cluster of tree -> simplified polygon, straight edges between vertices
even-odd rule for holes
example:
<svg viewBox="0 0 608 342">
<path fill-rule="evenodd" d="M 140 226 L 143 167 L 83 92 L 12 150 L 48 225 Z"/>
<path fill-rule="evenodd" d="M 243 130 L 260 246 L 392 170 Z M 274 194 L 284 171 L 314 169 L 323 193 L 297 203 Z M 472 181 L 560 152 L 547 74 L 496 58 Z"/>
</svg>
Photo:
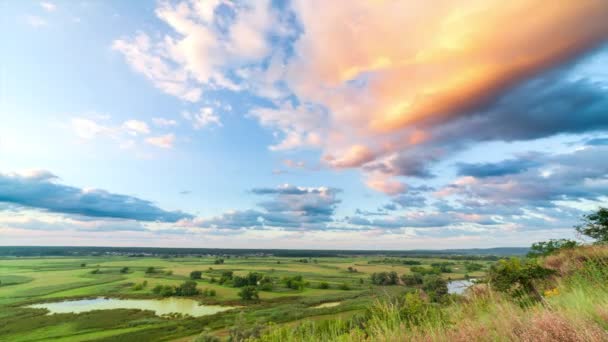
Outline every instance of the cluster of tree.
<svg viewBox="0 0 608 342">
<path fill-rule="evenodd" d="M 545 256 L 553 253 L 559 250 L 567 248 L 573 248 L 579 246 L 579 242 L 567 239 L 550 239 L 552 240 L 539 242 L 532 244 L 527 256 L 532 258 L 536 257 Z"/>
<path fill-rule="evenodd" d="M 190 275 L 190 279 L 194 280 L 201 279 L 202 277 L 202 271 L 191 271 L 189 277 Z"/>
<path fill-rule="evenodd" d="M 399 277 L 397 273 L 393 271 L 391 272 L 377 272 L 372 274 L 371 276 L 371 280 L 372 284 L 379 285 L 397 285 L 399 282 Z"/>
<path fill-rule="evenodd" d="M 125 274 L 129 272 L 129 268 L 127 267 L 123 267 L 120 269 L 120 273 Z"/>
<path fill-rule="evenodd" d="M 347 268 L 348 272 L 353 273 L 357 273 L 358 271 L 357 269 L 351 266 L 350 266 Z"/>
<path fill-rule="evenodd" d="M 214 260 L 214 264 L 218 265 L 220 264 L 224 264 L 224 259 L 222 258 L 217 258 Z"/>
<path fill-rule="evenodd" d="M 306 284 L 301 275 L 295 275 L 297 276 L 288 277 L 284 277 L 282 280 L 283 284 L 288 288 L 296 290 L 303 290 Z"/>
<path fill-rule="evenodd" d="M 438 268 L 439 269 L 441 273 L 452 273 L 452 268 L 450 267 L 456 265 L 456 263 L 452 262 L 440 262 L 438 263 L 433 263 L 430 265 L 434 268 Z"/>
<path fill-rule="evenodd" d="M 257 286 L 261 281 L 264 277 L 264 275 L 260 273 L 254 272 L 249 272 L 247 276 L 243 276 L 243 277 L 237 275 L 232 278 L 232 283 L 234 287 L 255 286 Z"/>
<path fill-rule="evenodd" d="M 145 272 L 145 274 L 152 274 L 156 273 L 156 271 L 155 267 L 148 267 Z"/>
<path fill-rule="evenodd" d="M 139 291 L 147 287 L 148 283 L 147 280 L 145 280 L 141 283 L 136 284 L 133 286 L 133 290 L 138 291 Z"/>
<path fill-rule="evenodd" d="M 433 267 L 429 268 L 421 266 L 414 266 L 409 269 L 413 273 L 418 273 L 422 275 L 438 275 L 442 273 L 442 268 L 440 267 Z M 451 268 L 450 270 L 448 266 L 447 268 L 450 272 L 445 272 L 447 273 L 451 273 Z M 446 269 L 445 266 L 444 269 Z"/>
<path fill-rule="evenodd" d="M 259 295 L 257 287 L 249 285 L 244 287 L 239 291 L 238 295 L 244 300 L 257 300 L 259 299 Z"/>
<path fill-rule="evenodd" d="M 185 281 L 185 282 L 178 286 L 162 285 L 158 285 L 152 289 L 152 293 L 168 297 L 169 296 L 192 296 L 199 295 L 200 291 L 197 287 L 197 282 L 190 280 Z"/>
<path fill-rule="evenodd" d="M 473 272 L 482 270 L 484 267 L 483 265 L 478 263 L 467 261 L 464 263 L 464 267 L 467 272 Z"/>
<path fill-rule="evenodd" d="M 371 260 L 367 263 L 372 264 L 392 264 L 405 265 L 412 266 L 419 265 L 423 264 L 420 261 L 407 259 L 389 258 L 384 258 L 382 259 L 375 260 Z"/>
</svg>

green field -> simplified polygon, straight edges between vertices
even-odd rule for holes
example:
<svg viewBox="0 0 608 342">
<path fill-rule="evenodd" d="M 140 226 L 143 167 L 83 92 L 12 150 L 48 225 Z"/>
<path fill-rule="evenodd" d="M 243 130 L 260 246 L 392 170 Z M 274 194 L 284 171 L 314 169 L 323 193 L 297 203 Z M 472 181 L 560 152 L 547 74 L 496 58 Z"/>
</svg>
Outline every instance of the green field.
<svg viewBox="0 0 608 342">
<path fill-rule="evenodd" d="M 369 280 L 373 272 L 395 272 L 400 275 L 411 273 L 411 266 L 399 263 L 404 260 L 419 261 L 422 267 L 431 268 L 431 264 L 449 262 L 450 272 L 443 272 L 440 276 L 446 279 L 462 279 L 466 276 L 477 277 L 483 275 L 483 270 L 466 273 L 464 261 L 431 258 L 395 257 L 379 262 L 385 257 L 375 256 L 302 258 L 294 257 L 281 257 L 225 256 L 223 264 L 216 264 L 216 257 L 138 257 L 116 256 L 84 256 L 80 257 L 25 257 L 0 259 L 0 341 L 139 341 L 170 340 L 188 341 L 203 331 L 222 338 L 227 336 L 237 320 L 246 326 L 293 325 L 304 320 L 322 320 L 339 317 L 348 317 L 363 311 L 378 298 L 407 291 L 407 286 L 376 286 Z M 202 303 L 237 306 L 232 310 L 204 317 L 157 317 L 150 311 L 120 309 L 92 311 L 79 314 L 58 314 L 48 315 L 46 310 L 26 308 L 26 304 L 101 296 L 125 298 L 162 298 L 152 290 L 159 285 L 178 286 L 188 280 L 192 271 L 202 271 L 202 278 L 196 280 L 199 290 L 215 290 L 216 296 L 198 295 L 191 297 Z M 224 271 L 232 271 L 235 276 L 246 276 L 251 272 L 259 272 L 272 281 L 270 288 L 259 291 L 259 300 L 244 300 L 238 295 L 242 288 L 235 287 L 230 280 L 219 284 Z M 303 287 L 294 289 L 286 287 L 285 278 L 301 275 Z M 319 308 L 314 306 L 330 302 L 340 302 L 338 306 Z M 491 261 L 475 261 L 486 269 Z M 146 272 L 150 267 L 154 268 L 154 273 Z"/>
</svg>

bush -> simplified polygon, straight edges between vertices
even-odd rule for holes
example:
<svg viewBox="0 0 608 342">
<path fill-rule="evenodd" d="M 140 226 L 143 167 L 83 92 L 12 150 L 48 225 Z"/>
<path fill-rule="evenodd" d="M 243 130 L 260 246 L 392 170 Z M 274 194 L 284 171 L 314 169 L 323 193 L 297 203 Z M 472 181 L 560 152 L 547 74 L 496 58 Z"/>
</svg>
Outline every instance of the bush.
<svg viewBox="0 0 608 342">
<path fill-rule="evenodd" d="M 319 282 L 318 288 L 321 289 L 329 289 L 330 287 L 329 283 L 325 282 L 321 282 L 320 284 Z"/>
<path fill-rule="evenodd" d="M 90 272 L 92 274 L 98 274 L 102 272 L 98 269 L 95 269 Z"/>
<path fill-rule="evenodd" d="M 194 271 L 190 272 L 190 279 L 194 280 L 203 278 L 202 277 L 202 272 L 200 271 Z"/>
<path fill-rule="evenodd" d="M 283 280 L 282 280 L 286 287 L 291 289 L 298 290 L 303 290 L 305 283 L 302 276 L 300 275 L 296 275 L 298 276 L 288 277 L 284 277 Z"/>
<path fill-rule="evenodd" d="M 202 290 L 201 294 L 205 297 L 215 297 L 216 295 L 216 290 L 214 289 L 210 289 L 206 288 Z"/>
<path fill-rule="evenodd" d="M 255 300 L 259 299 L 258 289 L 254 286 L 244 286 L 238 294 L 243 300 Z"/>
<path fill-rule="evenodd" d="M 447 281 L 439 276 L 435 275 L 428 275 L 423 278 L 422 288 L 433 302 L 444 302 L 445 299 L 448 293 Z"/>
<path fill-rule="evenodd" d="M 154 267 L 148 267 L 145 272 L 145 274 L 154 274 L 156 271 Z"/>
<path fill-rule="evenodd" d="M 123 267 L 122 269 L 121 267 L 120 273 L 124 274 L 127 273 L 128 273 L 129 269 L 128 267 Z"/>
<path fill-rule="evenodd" d="M 402 275 L 401 278 L 402 282 L 407 286 L 414 286 L 421 285 L 423 282 L 423 277 L 419 274 L 416 273 L 412 274 Z"/>
<path fill-rule="evenodd" d="M 392 271 L 393 272 L 383 272 L 373 273 L 371 276 L 371 280 L 372 284 L 379 285 L 397 285 L 399 280 L 398 274 L 396 272 Z"/>
<path fill-rule="evenodd" d="M 464 265 L 466 271 L 469 272 L 473 272 L 482 270 L 485 267 L 481 264 L 472 262 L 465 262 Z"/>
<path fill-rule="evenodd" d="M 544 302 L 544 301 L 534 283 L 534 281 L 546 278 L 555 272 L 551 270 L 543 267 L 534 260 L 522 260 L 518 258 L 505 259 L 500 260 L 491 267 L 488 272 L 488 281 L 492 288 L 498 291 L 508 293 L 518 298 L 522 295 L 530 295 L 535 299 Z"/>
<path fill-rule="evenodd" d="M 351 290 L 351 288 L 347 283 L 343 283 L 341 284 L 340 284 L 338 288 L 341 290 L 345 290 L 346 291 Z"/>
<path fill-rule="evenodd" d="M 191 341 L 194 342 L 218 342 L 222 341 L 217 337 L 208 333 L 209 332 L 202 332 L 196 337 Z"/>
<path fill-rule="evenodd" d="M 197 283 L 195 281 L 191 280 L 187 280 L 179 286 L 175 288 L 175 292 L 174 290 L 176 296 L 191 296 L 198 295 L 200 292 L 197 287 Z"/>
</svg>

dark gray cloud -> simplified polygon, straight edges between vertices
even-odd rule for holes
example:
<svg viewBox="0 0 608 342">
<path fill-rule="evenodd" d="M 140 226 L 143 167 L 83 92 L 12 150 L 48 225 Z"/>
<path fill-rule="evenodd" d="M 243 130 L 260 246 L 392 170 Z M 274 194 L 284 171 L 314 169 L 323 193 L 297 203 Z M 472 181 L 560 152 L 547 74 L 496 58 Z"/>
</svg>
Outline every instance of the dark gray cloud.
<svg viewBox="0 0 608 342">
<path fill-rule="evenodd" d="M 147 221 L 175 222 L 181 219 L 191 218 L 191 215 L 178 211 L 167 211 L 160 208 L 149 201 L 130 196 L 111 193 L 103 190 L 93 189 L 82 189 L 56 183 L 57 177 L 47 171 L 39 171 L 26 174 L 0 174 L 0 202 L 57 213 L 77 215 L 100 218 L 114 218 Z"/>
<path fill-rule="evenodd" d="M 608 146 L 594 146 L 568 153 L 553 155 L 542 155 L 537 157 L 538 165 L 516 174 L 502 174 L 477 178 L 473 178 L 466 182 L 458 182 L 450 185 L 439 191 L 440 194 L 457 196 L 464 198 L 463 203 L 468 207 L 477 212 L 491 209 L 500 212 L 508 211 L 517 212 L 522 209 L 555 208 L 558 201 L 600 200 L 608 194 L 608 158 L 599 157 L 608 155 Z M 510 160 L 508 164 L 518 164 L 517 161 Z M 523 159 L 522 163 L 527 163 L 527 159 Z"/>
<path fill-rule="evenodd" d="M 457 165 L 458 171 L 457 172 L 459 176 L 471 176 L 479 178 L 498 176 L 502 176 L 512 174 L 517 174 L 539 165 L 539 161 L 535 160 L 536 154 L 525 158 L 513 159 L 506 160 L 496 163 L 458 163 Z"/>
<path fill-rule="evenodd" d="M 286 185 L 275 188 L 256 188 L 251 191 L 253 194 L 270 197 L 266 200 L 258 202 L 256 209 L 245 210 L 228 212 L 214 218 L 194 220 L 191 225 L 207 228 L 230 229 L 257 229 L 280 228 L 290 230 L 323 230 L 328 229 L 328 224 L 334 221 L 333 216 L 337 205 L 340 201 L 336 196 L 340 191 L 339 189 L 322 187 L 310 188 Z"/>
</svg>

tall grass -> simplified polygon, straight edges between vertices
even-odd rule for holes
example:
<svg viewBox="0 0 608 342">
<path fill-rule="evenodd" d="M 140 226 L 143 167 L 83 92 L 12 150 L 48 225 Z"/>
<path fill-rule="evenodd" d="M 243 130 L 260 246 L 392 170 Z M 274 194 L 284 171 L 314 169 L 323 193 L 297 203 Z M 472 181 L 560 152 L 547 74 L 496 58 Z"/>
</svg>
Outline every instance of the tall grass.
<svg viewBox="0 0 608 342">
<path fill-rule="evenodd" d="M 471 289 L 465 298 L 454 300 L 448 305 L 440 306 L 425 301 L 424 294 L 416 292 L 407 294 L 404 298 L 379 300 L 362 316 L 355 317 L 351 320 L 307 321 L 296 327 L 286 326 L 271 326 L 258 340 L 263 342 L 296 341 L 528 341 L 592 341 L 608 341 L 608 246 L 591 246 L 562 251 L 539 261 L 546 267 L 556 271 L 556 276 L 538 285 L 543 291 L 547 306 L 532 302 L 524 305 L 505 294 L 496 292 L 483 284 Z"/>
</svg>

